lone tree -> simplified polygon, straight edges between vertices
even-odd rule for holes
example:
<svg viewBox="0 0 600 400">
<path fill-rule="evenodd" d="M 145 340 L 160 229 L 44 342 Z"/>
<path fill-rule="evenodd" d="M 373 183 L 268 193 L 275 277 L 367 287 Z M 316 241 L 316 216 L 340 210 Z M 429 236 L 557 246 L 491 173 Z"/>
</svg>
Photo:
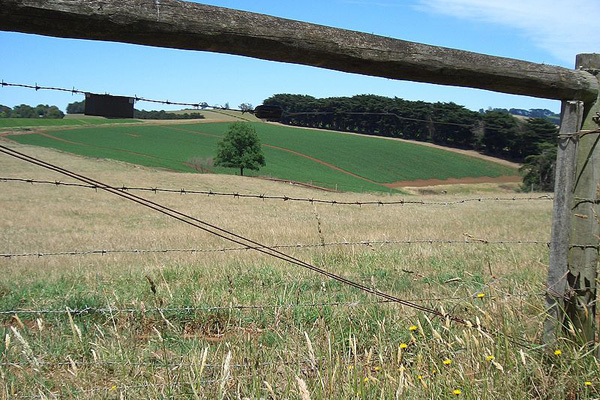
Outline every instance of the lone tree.
<svg viewBox="0 0 600 400">
<path fill-rule="evenodd" d="M 257 170 L 262 166 L 266 165 L 265 160 L 257 133 L 253 127 L 246 123 L 235 122 L 231 125 L 223 140 L 218 143 L 218 149 L 216 157 L 213 165 L 234 168 L 240 168 L 240 175 L 243 176 L 244 169 Z"/>
</svg>

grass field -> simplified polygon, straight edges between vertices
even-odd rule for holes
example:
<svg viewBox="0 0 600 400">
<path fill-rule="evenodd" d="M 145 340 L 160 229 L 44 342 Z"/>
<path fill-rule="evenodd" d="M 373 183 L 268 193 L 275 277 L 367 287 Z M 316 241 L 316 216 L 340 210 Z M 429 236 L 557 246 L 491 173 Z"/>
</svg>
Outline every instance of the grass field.
<svg viewBox="0 0 600 400">
<path fill-rule="evenodd" d="M 438 149 L 407 143 L 357 135 L 293 128 L 261 123 L 253 123 L 260 137 L 268 166 L 257 172 L 249 171 L 249 175 L 259 175 L 314 184 L 320 186 L 347 191 L 393 191 L 381 184 L 420 179 L 439 179 L 489 176 L 518 175 L 515 169 L 484 160 Z M 9 137 L 19 143 L 50 147 L 90 157 L 108 158 L 177 171 L 194 172 L 188 162 L 195 158 L 209 159 L 216 154 L 217 143 L 224 135 L 229 125 L 225 123 L 184 124 L 186 125 L 92 127 L 14 136 Z M 212 168 L 215 173 L 240 173 L 236 169 Z"/>
<path fill-rule="evenodd" d="M 317 247 L 286 249 L 289 254 L 366 285 L 481 324 L 499 336 L 445 321 L 404 306 L 380 302 L 352 288 L 279 261 L 247 251 L 124 253 L 70 256 L 0 257 L 0 310 L 55 310 L 46 314 L 2 313 L 0 353 L 2 398 L 118 399 L 122 398 L 233 399 L 394 399 L 511 399 L 596 398 L 600 397 L 599 365 L 590 354 L 565 340 L 548 349 L 520 347 L 507 339 L 507 335 L 539 344 L 543 319 L 543 296 L 548 250 L 545 244 L 425 243 L 413 244 L 317 246 L 323 242 L 438 239 L 549 240 L 551 201 L 472 202 L 452 205 L 356 206 L 313 205 L 299 202 L 191 195 L 145 193 L 145 197 L 267 244 L 313 244 Z M 217 249 L 236 246 L 98 190 L 0 182 L 0 254 L 105 249 Z M 155 170 L 107 160 L 93 160 L 49 149 L 12 143 L 11 147 L 115 186 L 134 185 L 268 194 L 356 201 L 402 199 L 401 195 L 323 193 L 271 182 L 233 176 L 199 175 Z M 3 155 L 0 160 L 3 176 L 66 181 L 64 177 Z M 123 310 L 67 315 L 66 308 L 98 307 Z M 412 199 L 443 201 L 462 199 L 457 194 Z M 514 197 L 513 192 L 494 196 Z M 237 306 L 267 306 L 245 309 Z"/>
<path fill-rule="evenodd" d="M 82 117 L 78 118 L 74 117 L 59 119 L 33 118 L 0 118 L 0 128 L 31 127 L 42 127 L 65 126 L 79 126 L 98 125 L 122 123 L 137 123 L 141 122 L 140 120 L 126 119 L 110 119 L 95 117 Z"/>
</svg>

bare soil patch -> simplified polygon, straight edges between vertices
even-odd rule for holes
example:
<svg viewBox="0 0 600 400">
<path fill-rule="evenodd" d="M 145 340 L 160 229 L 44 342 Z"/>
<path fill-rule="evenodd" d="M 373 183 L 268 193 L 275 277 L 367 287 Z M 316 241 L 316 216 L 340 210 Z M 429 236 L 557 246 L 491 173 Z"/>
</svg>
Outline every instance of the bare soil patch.
<svg viewBox="0 0 600 400">
<path fill-rule="evenodd" d="M 521 182 L 522 178 L 519 176 L 511 176 L 489 177 L 484 176 L 480 177 L 450 178 L 445 180 L 437 179 L 418 180 L 406 181 L 401 181 L 384 184 L 381 185 L 391 188 L 410 187 L 424 187 L 441 185 L 462 184 L 492 183 L 504 183 Z"/>
</svg>

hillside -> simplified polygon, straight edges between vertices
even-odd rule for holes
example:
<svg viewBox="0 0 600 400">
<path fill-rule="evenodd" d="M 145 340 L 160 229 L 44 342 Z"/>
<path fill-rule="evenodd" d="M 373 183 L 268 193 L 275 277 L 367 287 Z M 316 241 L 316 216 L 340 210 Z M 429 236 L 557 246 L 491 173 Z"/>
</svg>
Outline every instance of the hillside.
<svg viewBox="0 0 600 400">
<path fill-rule="evenodd" d="M 347 191 L 390 191 L 411 181 L 435 179 L 440 180 L 487 177 L 518 176 L 517 169 L 457 153 L 410 143 L 386 140 L 379 138 L 307 129 L 301 129 L 262 123 L 252 123 L 260 137 L 267 162 L 267 166 L 251 175 L 300 182 L 321 187 Z M 217 142 L 222 138 L 228 128 L 228 123 L 197 123 L 177 124 L 171 123 L 162 125 L 150 124 L 126 126 L 90 126 L 82 128 L 33 131 L 8 137 L 16 142 L 54 148 L 89 157 L 114 159 L 147 166 L 175 171 L 192 172 L 205 171 L 217 173 L 235 174 L 238 170 L 212 166 L 210 160 L 216 153 Z"/>
</svg>

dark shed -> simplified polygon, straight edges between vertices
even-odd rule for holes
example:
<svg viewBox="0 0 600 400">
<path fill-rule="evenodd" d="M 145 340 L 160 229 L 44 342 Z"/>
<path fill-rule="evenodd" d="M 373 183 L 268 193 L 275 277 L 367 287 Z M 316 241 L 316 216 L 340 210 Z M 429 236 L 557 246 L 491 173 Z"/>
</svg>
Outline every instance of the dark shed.
<svg viewBox="0 0 600 400">
<path fill-rule="evenodd" d="M 129 97 L 93 94 L 91 93 L 86 93 L 86 97 L 84 114 L 87 115 L 100 116 L 110 118 L 133 118 L 134 114 L 134 98 Z"/>
</svg>

